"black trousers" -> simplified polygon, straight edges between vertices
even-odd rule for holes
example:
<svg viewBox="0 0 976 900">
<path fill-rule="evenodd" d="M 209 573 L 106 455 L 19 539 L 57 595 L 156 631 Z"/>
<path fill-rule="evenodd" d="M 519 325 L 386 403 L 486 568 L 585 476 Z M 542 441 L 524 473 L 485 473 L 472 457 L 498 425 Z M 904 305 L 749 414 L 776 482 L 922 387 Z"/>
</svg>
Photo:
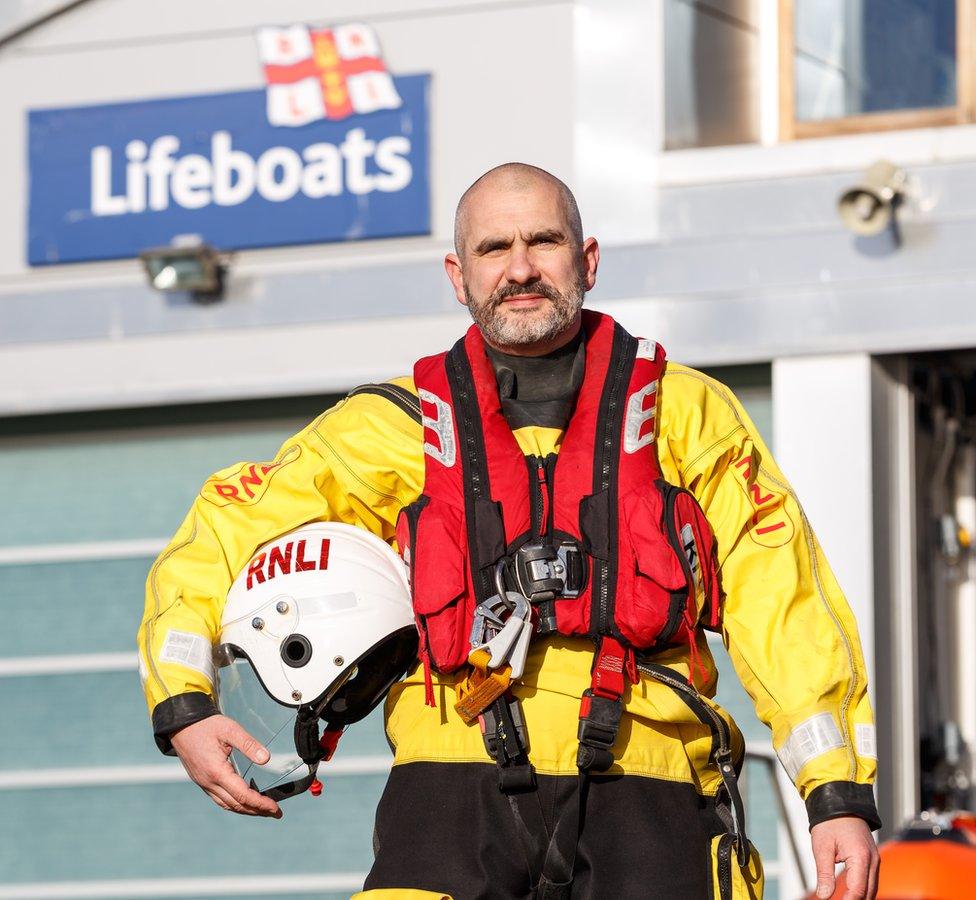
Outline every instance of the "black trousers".
<svg viewBox="0 0 976 900">
<path fill-rule="evenodd" d="M 507 798 L 499 790 L 496 768 L 489 764 L 453 763 L 412 763 L 394 767 L 378 807 L 374 837 L 375 861 L 364 888 L 411 888 L 445 892 L 457 900 L 529 900 L 532 887 L 525 847 Z M 692 900 L 711 897 L 710 838 L 725 830 L 712 801 L 701 797 L 690 785 L 637 776 L 593 776 L 589 790 L 584 825 L 577 853 L 572 900 L 635 900 L 649 898 Z M 523 794 L 521 801 L 541 802 L 543 821 L 550 832 L 562 806 L 579 787 L 576 776 L 538 776 L 538 801 Z"/>
</svg>

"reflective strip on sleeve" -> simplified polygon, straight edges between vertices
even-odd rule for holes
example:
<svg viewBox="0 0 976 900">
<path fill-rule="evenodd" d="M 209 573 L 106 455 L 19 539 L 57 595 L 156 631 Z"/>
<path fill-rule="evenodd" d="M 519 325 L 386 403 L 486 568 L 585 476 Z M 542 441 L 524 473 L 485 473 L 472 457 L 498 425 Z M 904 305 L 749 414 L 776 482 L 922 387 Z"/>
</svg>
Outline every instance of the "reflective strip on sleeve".
<svg viewBox="0 0 976 900">
<path fill-rule="evenodd" d="M 877 759 L 876 727 L 872 724 L 856 724 L 855 729 L 856 750 L 859 756 L 873 759 Z"/>
<path fill-rule="evenodd" d="M 170 629 L 167 634 L 158 658 L 160 662 L 174 663 L 194 670 L 205 676 L 212 685 L 214 682 L 214 669 L 212 659 L 212 650 L 210 642 L 202 636 L 192 633 Z"/>
<path fill-rule="evenodd" d="M 786 742 L 776 751 L 779 759 L 792 780 L 795 780 L 801 769 L 811 760 L 831 750 L 843 747 L 844 742 L 839 729 L 832 715 L 826 712 L 812 716 L 792 730 Z"/>
</svg>

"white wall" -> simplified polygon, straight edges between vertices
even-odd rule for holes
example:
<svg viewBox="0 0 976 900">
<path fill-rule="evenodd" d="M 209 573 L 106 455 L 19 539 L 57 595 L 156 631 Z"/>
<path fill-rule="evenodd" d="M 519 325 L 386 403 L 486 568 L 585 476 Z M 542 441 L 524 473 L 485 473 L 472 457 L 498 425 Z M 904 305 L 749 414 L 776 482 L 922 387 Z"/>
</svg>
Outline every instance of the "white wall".
<svg viewBox="0 0 976 900">
<path fill-rule="evenodd" d="M 171 0 L 162 6 L 139 0 L 92 0 L 0 50 L 0 83 L 18 88 L 0 93 L 0 119 L 6 139 L 0 143 L 0 171 L 5 173 L 0 214 L 0 291 L 64 283 L 66 271 L 84 278 L 142 278 L 131 261 L 29 269 L 25 260 L 26 195 L 26 110 L 258 88 L 263 85 L 254 36 L 255 28 L 269 23 L 367 21 L 376 28 L 390 69 L 396 74 L 432 72 L 431 120 L 432 234 L 429 239 L 382 242 L 394 254 L 400 246 L 437 256 L 450 241 L 455 203 L 467 185 L 488 168 L 507 160 L 523 160 L 549 169 L 579 190 L 586 224 L 608 242 L 643 239 L 654 235 L 655 160 L 659 137 L 656 120 L 658 4 L 558 0 L 401 2 L 377 0 L 323 4 L 304 0 L 269 4 L 260 0 Z M 312 260 L 354 258 L 361 249 L 345 243 L 240 253 L 239 265 L 268 263 L 300 266 Z"/>
</svg>

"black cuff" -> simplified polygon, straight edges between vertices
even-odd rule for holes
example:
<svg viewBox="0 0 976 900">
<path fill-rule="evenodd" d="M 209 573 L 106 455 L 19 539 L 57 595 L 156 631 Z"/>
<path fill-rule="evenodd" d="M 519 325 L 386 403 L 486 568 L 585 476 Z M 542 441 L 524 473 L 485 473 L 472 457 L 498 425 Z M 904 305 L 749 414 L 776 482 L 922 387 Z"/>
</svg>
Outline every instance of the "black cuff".
<svg viewBox="0 0 976 900">
<path fill-rule="evenodd" d="M 848 781 L 836 781 L 821 785 L 813 790 L 806 799 L 806 804 L 810 828 L 825 821 L 839 817 L 852 816 L 860 818 L 867 822 L 872 831 L 880 829 L 882 825 L 875 802 L 872 786 Z"/>
<path fill-rule="evenodd" d="M 170 697 L 159 703 L 154 709 L 152 715 L 152 723 L 155 741 L 161 752 L 170 756 L 176 755 L 168 736 L 181 728 L 220 713 L 209 694 L 201 692 L 189 692 Z"/>
</svg>

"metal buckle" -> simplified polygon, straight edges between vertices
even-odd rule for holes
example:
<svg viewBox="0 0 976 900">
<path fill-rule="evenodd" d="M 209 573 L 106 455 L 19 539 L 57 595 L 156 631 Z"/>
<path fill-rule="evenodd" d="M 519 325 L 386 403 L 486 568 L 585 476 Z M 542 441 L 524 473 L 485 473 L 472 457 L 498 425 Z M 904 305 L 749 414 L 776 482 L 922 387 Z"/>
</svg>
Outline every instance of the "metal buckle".
<svg viewBox="0 0 976 900">
<path fill-rule="evenodd" d="M 564 541 L 556 547 L 542 541 L 531 541 L 518 549 L 513 555 L 511 567 L 519 592 L 533 603 L 539 603 L 561 598 L 576 598 L 582 593 L 586 582 L 585 556 L 576 542 Z"/>
<path fill-rule="evenodd" d="M 606 771 L 613 765 L 614 759 L 611 749 L 618 734 L 623 707 L 621 700 L 602 697 L 588 689 L 583 695 L 579 720 L 577 766 L 581 771 Z"/>
</svg>

